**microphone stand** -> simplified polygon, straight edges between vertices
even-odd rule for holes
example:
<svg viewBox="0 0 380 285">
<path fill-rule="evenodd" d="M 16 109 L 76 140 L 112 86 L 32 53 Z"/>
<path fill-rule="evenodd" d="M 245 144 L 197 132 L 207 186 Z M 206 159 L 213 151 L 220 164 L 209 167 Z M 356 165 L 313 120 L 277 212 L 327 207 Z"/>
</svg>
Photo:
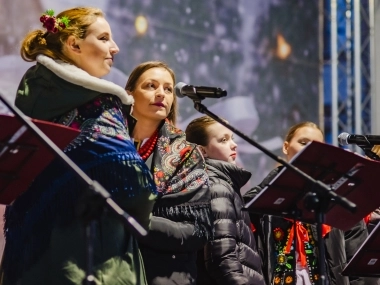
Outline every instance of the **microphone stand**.
<svg viewBox="0 0 380 285">
<path fill-rule="evenodd" d="M 70 169 L 73 171 L 76 176 L 86 184 L 90 194 L 90 198 L 87 195 L 80 206 L 80 213 L 84 221 L 85 227 L 86 249 L 86 276 L 81 284 L 91 285 L 95 285 L 95 278 L 93 274 L 93 267 L 94 249 L 93 244 L 96 227 L 96 218 L 101 214 L 103 206 L 105 205 L 121 219 L 132 235 L 139 237 L 147 235 L 147 231 L 131 216 L 120 207 L 111 197 L 110 193 L 96 181 L 92 179 L 84 172 L 58 147 L 26 116 L 16 107 L 11 105 L 1 93 L 0 96 L 0 100 L 15 114 L 17 118 L 21 120 L 34 135 L 40 139 L 55 155 L 62 162 Z"/>
<path fill-rule="evenodd" d="M 356 205 L 347 199 L 335 193 L 329 186 L 322 182 L 313 178 L 305 173 L 282 158 L 276 155 L 232 126 L 227 122 L 210 111 L 200 102 L 205 98 L 195 93 L 187 96 L 193 100 L 194 108 L 198 111 L 209 116 L 239 136 L 253 146 L 257 148 L 271 158 L 293 171 L 307 180 L 312 185 L 312 189 L 304 197 L 305 208 L 312 212 L 314 211 L 317 224 L 318 245 L 319 249 L 318 252 L 320 276 L 319 283 L 321 285 L 327 284 L 326 281 L 325 254 L 325 246 L 322 237 L 322 225 L 324 221 L 324 214 L 330 201 L 335 201 L 333 202 L 352 212 L 356 212 Z"/>
<path fill-rule="evenodd" d="M 364 151 L 365 155 L 371 159 L 378 161 L 380 161 L 380 158 L 376 153 L 372 152 L 372 147 L 374 146 L 367 146 L 357 145 Z"/>
</svg>

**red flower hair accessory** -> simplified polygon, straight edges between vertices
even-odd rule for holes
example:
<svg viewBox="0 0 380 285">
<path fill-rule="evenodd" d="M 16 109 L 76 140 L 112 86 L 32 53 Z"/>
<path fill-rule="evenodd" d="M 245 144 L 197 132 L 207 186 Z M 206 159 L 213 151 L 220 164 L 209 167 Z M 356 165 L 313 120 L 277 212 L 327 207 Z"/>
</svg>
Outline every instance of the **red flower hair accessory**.
<svg viewBox="0 0 380 285">
<path fill-rule="evenodd" d="M 56 18 L 54 15 L 54 10 L 50 9 L 49 8 L 40 18 L 40 22 L 44 23 L 43 24 L 43 27 L 47 29 L 48 32 L 56 33 L 69 26 L 69 24 L 70 20 L 65 16 L 61 18 Z"/>
</svg>

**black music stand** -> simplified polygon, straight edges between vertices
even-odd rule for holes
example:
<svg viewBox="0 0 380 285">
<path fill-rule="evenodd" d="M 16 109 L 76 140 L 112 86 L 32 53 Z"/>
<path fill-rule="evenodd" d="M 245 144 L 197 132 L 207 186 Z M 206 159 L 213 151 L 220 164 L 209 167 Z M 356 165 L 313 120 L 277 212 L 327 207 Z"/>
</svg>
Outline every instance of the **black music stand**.
<svg viewBox="0 0 380 285">
<path fill-rule="evenodd" d="M 349 276 L 374 277 L 380 277 L 380 223 L 378 223 L 371 233 L 364 242 L 342 271 L 342 275 Z"/>
<path fill-rule="evenodd" d="M 0 124 L 1 128 L 0 137 L 0 204 L 8 205 L 27 189 L 30 184 L 37 175 L 54 159 L 54 155 L 27 127 L 23 125 L 21 121 L 14 116 L 0 114 Z M 79 133 L 79 131 L 62 125 L 54 124 L 49 122 L 32 119 L 31 121 L 49 137 L 61 149 L 68 145 Z"/>
<path fill-rule="evenodd" d="M 380 163 L 368 159 L 340 148 L 320 142 L 313 141 L 291 159 L 290 164 L 316 180 L 328 185 L 332 192 L 351 201 L 356 204 L 356 211 L 351 211 L 335 202 L 333 198 L 318 190 L 315 183 L 299 175 L 290 168 L 284 167 L 273 180 L 244 207 L 251 212 L 279 216 L 317 225 L 319 254 L 319 268 L 322 276 L 325 271 L 325 264 L 324 243 L 322 237 L 322 223 L 344 230 L 348 230 L 361 220 L 366 215 L 377 208 L 380 203 L 377 199 L 371 199 L 367 197 L 376 197 L 377 190 L 374 186 L 376 173 L 380 173 Z M 321 279 L 322 285 L 326 282 Z"/>
<path fill-rule="evenodd" d="M 0 137 L 0 138 L 5 139 L 0 146 L 3 146 L 0 150 L 0 160 L 2 160 L 2 155 L 8 156 L 8 162 L 13 160 L 9 159 L 17 149 L 28 149 L 33 153 L 43 145 L 44 153 L 51 159 L 55 157 L 67 166 L 84 183 L 91 194 L 83 202 L 80 206 L 80 214 L 85 224 L 85 232 L 87 248 L 86 249 L 86 275 L 83 280 L 83 284 L 92 285 L 96 283 L 93 274 L 93 258 L 94 256 L 93 243 L 96 227 L 96 218 L 101 209 L 106 206 L 121 219 L 132 235 L 139 237 L 147 235 L 147 231 L 131 216 L 120 207 L 111 197 L 110 193 L 101 185 L 97 181 L 93 180 L 64 153 L 43 130 L 50 129 L 49 134 L 57 133 L 51 130 L 57 126 L 55 124 L 33 120 L 24 115 L 17 107 L 11 105 L 5 97 L 0 94 L 0 99 L 15 116 L 14 120 L 18 121 L 19 128 L 14 129 L 15 133 L 9 133 L 7 137 Z M 14 143 L 18 141 L 25 131 L 35 138 L 31 138 L 36 144 L 27 144 L 23 141 L 19 144 L 19 148 L 14 148 Z M 18 190 L 14 193 L 7 191 L 8 195 L 6 201 L 11 201 L 23 192 Z M 34 176 L 27 176 L 28 180 L 32 180 L 42 171 L 44 167 L 35 166 L 40 171 L 35 171 Z M 30 165 L 31 153 L 24 156 L 24 161 L 29 161 L 26 165 Z M 42 126 L 42 131 L 34 122 Z M 50 161 L 44 161 L 45 167 Z M 12 175 L 20 177 L 25 174 Z M 55 129 L 60 134 L 61 129 Z M 65 146 L 62 141 L 61 147 Z M 54 138 L 56 142 L 60 141 Z M 41 157 L 42 161 L 46 159 Z M 20 173 L 21 167 L 18 171 Z M 22 188 L 23 191 L 27 189 Z"/>
<path fill-rule="evenodd" d="M 366 158 L 356 154 L 334 146 L 323 143 L 313 141 L 308 145 L 291 160 L 290 163 L 305 173 L 329 186 L 335 193 L 355 203 L 357 207 L 356 212 L 351 212 L 330 200 L 323 201 L 324 218 L 323 223 L 330 225 L 343 230 L 348 230 L 361 220 L 365 216 L 380 206 L 378 199 L 372 199 L 369 197 L 377 197 L 378 191 L 376 184 L 376 176 L 380 171 L 380 163 Z M 284 167 L 274 179 L 258 194 L 249 202 L 244 206 L 248 211 L 258 213 L 274 215 L 299 220 L 308 223 L 316 223 L 315 213 L 309 211 L 304 199 L 311 190 L 310 182 L 304 179 L 289 169 Z"/>
</svg>

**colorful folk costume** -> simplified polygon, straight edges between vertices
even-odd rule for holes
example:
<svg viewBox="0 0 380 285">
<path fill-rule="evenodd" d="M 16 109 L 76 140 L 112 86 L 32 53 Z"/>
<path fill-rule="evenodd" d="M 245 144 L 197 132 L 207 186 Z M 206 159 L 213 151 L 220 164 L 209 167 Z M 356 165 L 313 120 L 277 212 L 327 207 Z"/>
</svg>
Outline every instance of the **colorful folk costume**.
<svg viewBox="0 0 380 285">
<path fill-rule="evenodd" d="M 274 268 L 272 280 L 272 285 L 289 284 L 295 284 L 295 271 L 299 271 L 300 273 L 298 277 L 303 279 L 305 284 L 317 285 L 319 280 L 318 253 L 317 241 L 318 241 L 316 226 L 305 223 L 302 223 L 298 221 L 294 223 L 294 221 L 271 216 L 267 216 L 268 220 L 271 225 L 271 231 L 268 237 L 268 242 L 272 241 L 274 246 L 272 249 L 274 254 Z M 329 226 L 323 225 L 322 233 L 323 237 L 332 229 Z"/>
<path fill-rule="evenodd" d="M 210 197 L 208 185 L 208 177 L 206 173 L 204 160 L 196 145 L 186 141 L 184 132 L 174 127 L 169 121 L 165 120 L 161 124 L 156 132 L 146 143 L 145 151 L 139 153 L 145 157 L 147 165 L 152 171 L 159 195 L 154 206 L 150 230 L 148 235 L 139 242 L 143 258 L 149 285 L 157 285 L 162 284 L 166 285 L 175 284 L 180 285 L 195 284 L 196 272 L 196 252 L 203 247 L 212 234 L 212 218 L 210 206 Z M 130 130 L 134 128 L 136 121 L 131 115 L 128 119 Z"/>
<path fill-rule="evenodd" d="M 18 88 L 16 106 L 30 117 L 66 125 L 80 130 L 80 134 L 66 147 L 65 152 L 80 168 L 112 194 L 113 199 L 145 228 L 149 228 L 151 212 L 157 193 L 150 171 L 136 151 L 130 138 L 122 110 L 122 106 L 133 102 L 124 89 L 108 81 L 94 77 L 73 65 L 39 55 L 36 64 L 27 71 Z M 84 228 L 82 218 L 76 215 L 77 202 L 87 195 L 86 185 L 69 169 L 56 159 L 39 175 L 26 191 L 7 207 L 5 215 L 5 231 L 6 243 L 2 265 L 2 284 L 82 284 L 86 269 Z M 137 242 L 124 225 L 111 211 L 104 211 L 97 216 L 98 226 L 94 244 L 94 264 L 93 273 L 96 279 L 96 284 L 131 285 L 146 284 L 145 272 Z"/>
</svg>

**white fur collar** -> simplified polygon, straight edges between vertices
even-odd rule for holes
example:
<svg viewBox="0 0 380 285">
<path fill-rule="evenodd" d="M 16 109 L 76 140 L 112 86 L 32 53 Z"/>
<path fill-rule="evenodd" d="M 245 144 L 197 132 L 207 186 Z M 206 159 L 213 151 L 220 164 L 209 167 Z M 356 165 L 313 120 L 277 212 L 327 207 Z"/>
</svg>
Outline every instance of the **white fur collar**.
<svg viewBox="0 0 380 285">
<path fill-rule="evenodd" d="M 91 90 L 98 91 L 102 93 L 106 93 L 111 94 L 118 96 L 121 100 L 123 104 L 129 105 L 133 104 L 134 100 L 132 96 L 127 94 L 127 92 L 121 87 L 117 85 L 112 82 L 89 75 L 88 73 L 74 65 L 60 61 L 53 60 L 52 58 L 42 55 L 38 55 L 36 60 L 54 73 L 59 77 L 73 84 L 78 85 Z"/>
</svg>

